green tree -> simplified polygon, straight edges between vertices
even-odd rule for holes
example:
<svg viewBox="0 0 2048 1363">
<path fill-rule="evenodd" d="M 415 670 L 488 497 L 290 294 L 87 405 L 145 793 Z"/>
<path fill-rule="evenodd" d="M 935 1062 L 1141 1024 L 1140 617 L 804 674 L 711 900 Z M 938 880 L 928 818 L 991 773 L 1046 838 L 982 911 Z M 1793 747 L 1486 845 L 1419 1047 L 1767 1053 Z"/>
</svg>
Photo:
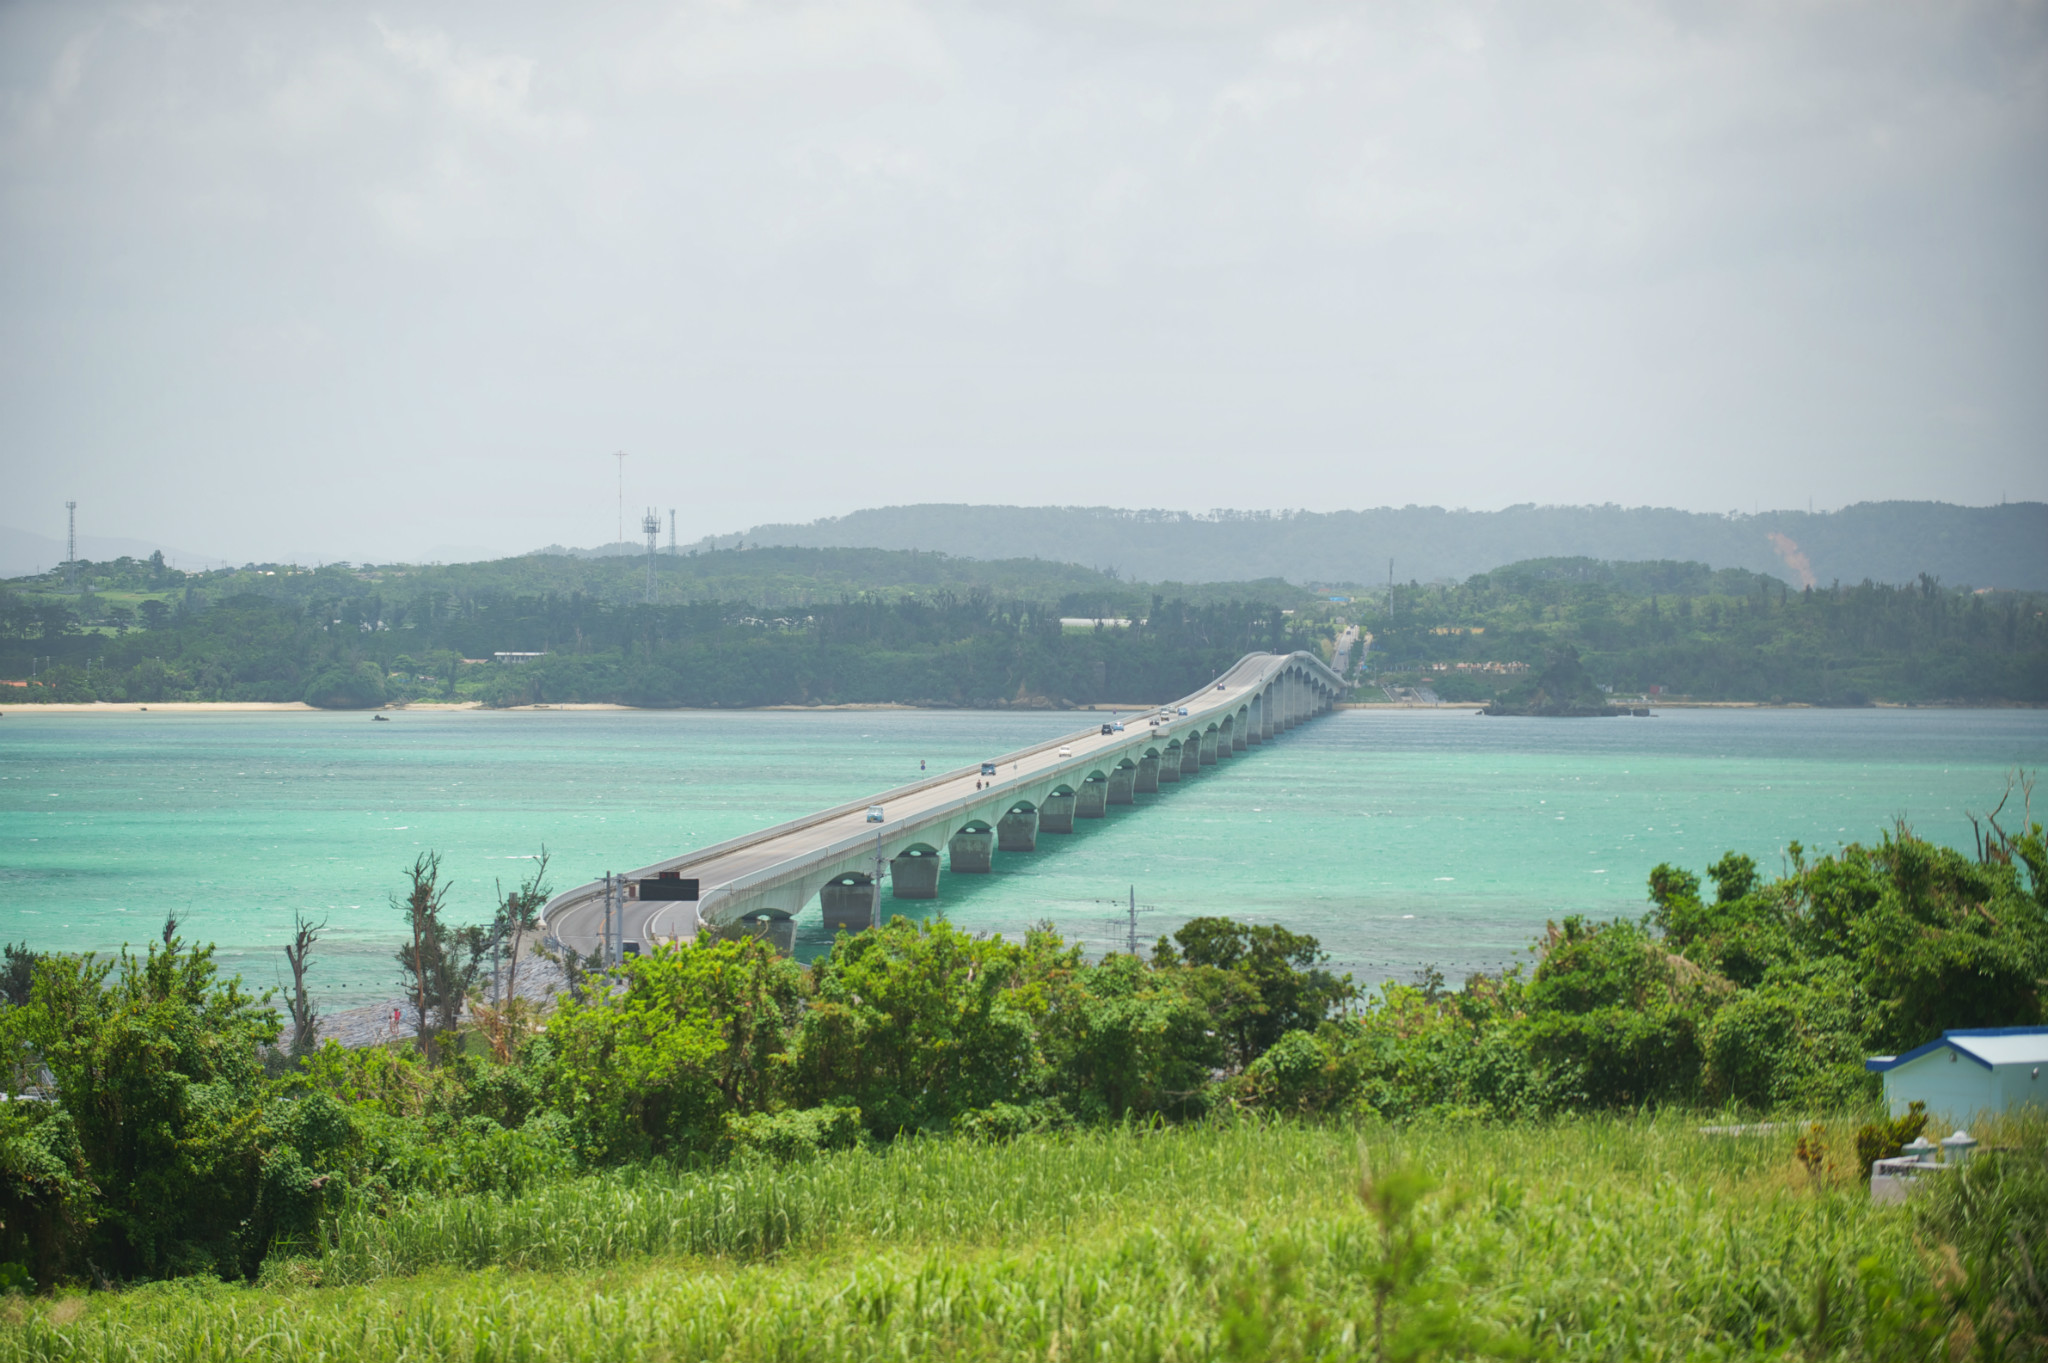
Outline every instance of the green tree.
<svg viewBox="0 0 2048 1363">
<path fill-rule="evenodd" d="M 1551 927 L 1543 958 L 1522 995 L 1526 1014 L 1517 1024 L 1518 1036 L 1538 1064 L 1566 1071 L 1587 1100 L 1601 1107 L 1626 1107 L 1691 1097 L 1697 1090 L 1701 1068 L 1701 1031 L 1730 987 L 1683 958 L 1667 953 L 1645 928 L 1625 920 L 1596 925 L 1574 915 Z"/>
<path fill-rule="evenodd" d="M 899 916 L 880 929 L 841 937 L 814 969 L 815 994 L 798 1028 L 792 1059 L 795 1090 L 805 1103 L 852 1102 L 860 1108 L 872 1134 L 886 1139 L 901 1131 L 948 1130 L 959 1115 L 1000 1102 L 1015 1103 L 1036 1096 L 1043 1077 L 1030 1015 L 1011 991 L 1023 961 L 1023 948 L 995 939 L 974 938 L 942 921 L 917 924 Z"/>
<path fill-rule="evenodd" d="M 1288 1031 L 1314 1031 L 1335 1009 L 1355 999 L 1356 990 L 1348 976 L 1339 977 L 1325 967 L 1328 957 L 1314 937 L 1269 924 L 1247 924 L 1221 917 L 1197 917 L 1154 945 L 1154 963 L 1165 968 L 1183 964 L 1190 972 L 1188 989 L 1204 1002 L 1236 1068 L 1243 1069 Z"/>
<path fill-rule="evenodd" d="M 233 1276 L 253 1272 L 274 1237 L 307 1231 L 322 1205 L 324 1185 L 312 1168 L 324 1152 L 320 1132 L 292 1130 L 285 1111 L 271 1111 L 259 1053 L 279 1035 L 276 1013 L 233 980 L 220 980 L 210 947 L 189 949 L 175 939 L 138 957 L 54 956 L 39 961 L 31 1001 L 0 1016 L 0 1032 L 14 1054 L 32 1055 L 49 1075 L 50 1089 L 72 1129 L 65 1138 L 41 1143 L 45 1167 L 75 1138 L 81 1181 L 91 1189 L 71 1216 L 71 1264 L 86 1263 L 113 1279 L 209 1271 Z"/>
<path fill-rule="evenodd" d="M 1184 1115 L 1198 1110 L 1209 1073 L 1224 1056 L 1202 1001 L 1190 992 L 1182 972 L 1151 970 L 1137 957 L 1113 954 L 1094 967 L 1080 965 L 1078 948 L 1060 954 L 1066 969 L 1044 982 L 1043 993 L 1025 1005 L 1036 1016 L 1039 1044 L 1051 1070 L 1050 1089 L 1067 1110 L 1083 1120 L 1121 1119 L 1130 1114 Z"/>
<path fill-rule="evenodd" d="M 317 708 L 338 709 L 358 709 L 379 707 L 388 700 L 383 668 L 367 661 L 348 666 L 334 666 L 322 671 L 306 686 L 303 697 L 306 703 Z"/>
<path fill-rule="evenodd" d="M 765 1112 L 778 1105 L 785 1088 L 784 1063 L 801 998 L 802 971 L 756 939 L 658 947 L 650 954 L 627 958 L 615 972 L 621 988 L 565 1002 L 550 1021 L 546 1034 L 554 1055 L 549 1083 L 550 1102 L 570 1118 L 585 1158 L 597 1162 L 661 1155 L 710 1155 L 723 1148 L 730 1118 Z"/>
</svg>

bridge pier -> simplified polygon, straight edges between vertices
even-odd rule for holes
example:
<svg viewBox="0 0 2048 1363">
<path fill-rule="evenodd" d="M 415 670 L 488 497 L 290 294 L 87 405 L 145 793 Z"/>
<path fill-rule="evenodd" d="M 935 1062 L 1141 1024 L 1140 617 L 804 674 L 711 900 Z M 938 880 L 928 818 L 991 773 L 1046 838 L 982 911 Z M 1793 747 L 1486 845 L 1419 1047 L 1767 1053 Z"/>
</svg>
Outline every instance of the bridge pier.
<svg viewBox="0 0 2048 1363">
<path fill-rule="evenodd" d="M 1106 801 L 1109 805 L 1134 805 L 1137 774 L 1136 764 L 1120 765 L 1109 774 Z"/>
<path fill-rule="evenodd" d="M 1202 742 L 1200 735 L 1196 734 L 1184 739 L 1182 749 L 1181 772 L 1183 776 L 1199 774 Z"/>
<path fill-rule="evenodd" d="M 1161 768 L 1161 757 L 1149 754 L 1140 758 L 1137 764 L 1134 790 L 1138 793 L 1158 793 Z"/>
<path fill-rule="evenodd" d="M 1002 816 L 996 824 L 997 848 L 1005 852 L 1035 852 L 1039 827 L 1039 814 L 1037 810 L 1021 810 L 1013 809 Z"/>
<path fill-rule="evenodd" d="M 1248 719 L 1246 738 L 1248 745 L 1261 745 L 1263 741 L 1263 720 L 1264 702 L 1263 695 L 1255 695 L 1250 702 L 1247 713 Z"/>
<path fill-rule="evenodd" d="M 1233 718 L 1227 717 L 1218 725 L 1217 738 L 1217 756 L 1219 761 L 1234 756 L 1236 749 Z"/>
<path fill-rule="evenodd" d="M 938 897 L 940 859 L 937 850 L 914 846 L 891 860 L 890 872 L 892 897 L 899 899 L 934 900 Z"/>
<path fill-rule="evenodd" d="M 948 845 L 948 868 L 952 873 L 987 874 L 991 872 L 996 835 L 992 828 L 971 824 L 952 837 Z"/>
<path fill-rule="evenodd" d="M 1249 736 L 1250 716 L 1248 710 L 1240 710 L 1233 720 L 1230 732 L 1232 751 L 1243 752 L 1248 750 L 1250 743 Z"/>
<path fill-rule="evenodd" d="M 1084 781 L 1078 793 L 1074 813 L 1077 818 L 1105 818 L 1108 799 L 1108 781 L 1104 778 L 1092 776 Z"/>
<path fill-rule="evenodd" d="M 1181 779 L 1182 748 L 1176 744 L 1170 744 L 1158 760 L 1157 780 L 1162 783 L 1178 783 Z"/>
<path fill-rule="evenodd" d="M 1263 741 L 1270 742 L 1275 735 L 1275 709 L 1276 699 L 1274 687 L 1269 686 L 1261 693 L 1260 704 L 1261 713 L 1259 731 Z"/>
<path fill-rule="evenodd" d="M 1042 833 L 1071 834 L 1074 830 L 1074 822 L 1078 797 L 1074 792 L 1050 794 L 1041 802 L 1038 813 L 1038 830 Z"/>
<path fill-rule="evenodd" d="M 1213 766 L 1218 764 L 1218 730 L 1213 728 L 1204 732 L 1201 737 L 1198 760 L 1199 766 Z"/>
<path fill-rule="evenodd" d="M 820 904 L 826 930 L 834 932 L 842 930 L 857 932 L 868 928 L 879 914 L 872 879 L 865 874 L 851 873 L 832 878 L 820 891 Z"/>
</svg>

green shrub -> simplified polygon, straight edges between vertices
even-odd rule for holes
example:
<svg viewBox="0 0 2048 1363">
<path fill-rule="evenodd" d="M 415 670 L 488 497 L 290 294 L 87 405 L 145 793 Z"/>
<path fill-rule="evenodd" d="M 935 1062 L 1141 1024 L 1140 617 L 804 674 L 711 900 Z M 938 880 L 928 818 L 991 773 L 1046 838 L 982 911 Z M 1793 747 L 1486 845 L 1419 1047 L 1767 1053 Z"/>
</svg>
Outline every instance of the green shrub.
<svg viewBox="0 0 2048 1363">
<path fill-rule="evenodd" d="M 726 1133 L 735 1150 L 756 1152 L 780 1160 L 791 1160 L 827 1150 L 851 1148 L 864 1138 L 860 1110 L 849 1106 L 788 1110 L 774 1113 L 732 1114 L 726 1118 Z"/>
<path fill-rule="evenodd" d="M 1867 1182 L 1872 1176 L 1872 1166 L 1876 1161 L 1900 1156 L 1905 1146 L 1924 1133 L 1928 1119 L 1923 1101 L 1910 1102 L 1908 1113 L 1900 1117 L 1863 1125 L 1856 1134 L 1855 1143 L 1861 1178 Z"/>
</svg>

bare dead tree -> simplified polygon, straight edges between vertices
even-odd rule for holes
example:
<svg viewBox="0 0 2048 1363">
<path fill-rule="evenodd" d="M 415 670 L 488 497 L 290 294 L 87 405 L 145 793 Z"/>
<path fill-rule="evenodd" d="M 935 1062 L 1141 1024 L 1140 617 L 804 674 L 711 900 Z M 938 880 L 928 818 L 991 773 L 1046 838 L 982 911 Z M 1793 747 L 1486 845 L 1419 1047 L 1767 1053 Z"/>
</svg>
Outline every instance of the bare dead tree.
<svg viewBox="0 0 2048 1363">
<path fill-rule="evenodd" d="M 392 896 L 392 906 L 407 917 L 408 938 L 396 953 L 401 969 L 400 981 L 414 1014 L 419 1046 L 430 1064 L 438 1059 L 436 1012 L 444 993 L 442 986 L 447 956 L 441 917 L 449 887 L 439 881 L 440 860 L 437 852 L 422 852 L 406 873 L 408 881 L 404 894 Z"/>
<path fill-rule="evenodd" d="M 500 903 L 493 927 L 493 938 L 496 949 L 504 954 L 503 998 L 517 998 L 517 979 L 522 951 L 528 938 L 539 930 L 541 910 L 550 895 L 546 880 L 550 855 L 543 845 L 528 876 L 509 895 L 498 886 Z M 496 991 L 498 974 L 494 967 L 493 986 Z"/>
<path fill-rule="evenodd" d="M 293 940 L 285 946 L 285 955 L 293 976 L 293 988 L 287 1004 L 294 1026 L 294 1035 L 289 1053 L 295 1058 L 310 1054 L 317 1037 L 317 1010 L 307 989 L 306 980 L 313 949 L 327 925 L 325 918 L 316 923 L 307 921 L 301 913 L 295 912 Z"/>
<path fill-rule="evenodd" d="M 173 911 L 168 913 L 161 931 L 161 938 L 164 945 L 168 947 L 172 942 L 180 925 L 180 920 L 176 913 Z"/>
<path fill-rule="evenodd" d="M 1980 863 L 2010 864 L 2013 856 L 2015 843 L 2032 832 L 2034 825 L 2030 799 L 2039 773 L 2017 768 L 2008 774 L 2006 788 L 1996 806 L 1983 816 L 1966 809 L 1966 816 L 1972 824 L 1977 856 Z M 2020 834 L 2009 833 L 1998 821 L 2016 791 L 2022 798 Z"/>
</svg>

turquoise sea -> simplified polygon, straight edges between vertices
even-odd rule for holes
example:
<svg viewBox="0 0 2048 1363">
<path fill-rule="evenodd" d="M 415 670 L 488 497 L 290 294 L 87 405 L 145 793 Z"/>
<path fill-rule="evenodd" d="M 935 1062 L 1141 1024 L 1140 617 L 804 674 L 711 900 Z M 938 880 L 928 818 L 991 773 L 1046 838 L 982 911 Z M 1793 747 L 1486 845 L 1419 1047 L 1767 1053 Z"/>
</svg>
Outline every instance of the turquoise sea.
<svg viewBox="0 0 2048 1363">
<path fill-rule="evenodd" d="M 903 912 L 942 912 L 964 928 L 1014 934 L 1043 919 L 1100 951 L 1123 943 L 1132 886 L 1145 941 L 1192 915 L 1218 913 L 1281 923 L 1319 936 L 1337 963 L 1370 984 L 1436 965 L 1450 978 L 1519 961 L 1549 918 L 1641 913 L 1647 870 L 1665 859 L 1699 870 L 1728 848 L 1776 872 L 1789 839 L 1820 849 L 1875 837 L 1900 816 L 1925 835 L 1967 846 L 1966 811 L 1996 802 L 2009 769 L 2048 762 L 2048 711 L 1661 710 L 1654 718 L 1581 721 L 1491 719 L 1463 711 L 1339 711 L 1067 837 L 1046 835 L 1033 855 L 999 857 L 993 876 L 944 876 L 939 903 L 894 906 Z M 152 939 L 169 912 L 255 985 L 274 984 L 295 909 L 331 923 L 319 980 L 331 1008 L 388 996 L 398 920 L 387 899 L 419 851 L 439 850 L 462 914 L 487 915 L 495 882 L 516 880 L 545 843 L 559 888 L 914 779 L 921 759 L 934 770 L 967 763 L 1093 722 L 1085 712 L 398 712 L 388 724 L 357 714 L 40 715 L 11 709 L 0 724 L 0 936 L 45 950 L 104 950 Z M 806 956 L 824 945 L 814 926 L 798 942 Z"/>
</svg>

